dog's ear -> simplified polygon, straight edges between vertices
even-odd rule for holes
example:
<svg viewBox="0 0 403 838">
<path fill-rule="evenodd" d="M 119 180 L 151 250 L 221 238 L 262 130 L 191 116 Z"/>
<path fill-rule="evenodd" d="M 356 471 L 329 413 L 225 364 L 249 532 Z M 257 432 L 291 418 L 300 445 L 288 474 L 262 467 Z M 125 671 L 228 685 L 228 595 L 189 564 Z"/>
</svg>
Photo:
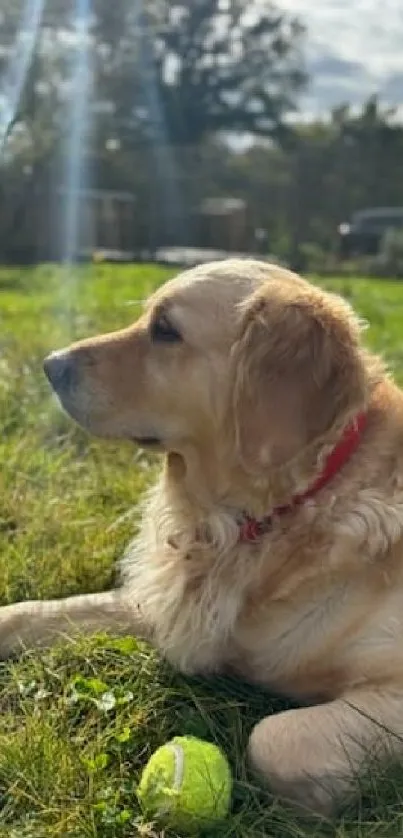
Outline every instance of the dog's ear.
<svg viewBox="0 0 403 838">
<path fill-rule="evenodd" d="M 240 336 L 233 349 L 233 374 L 232 407 L 238 451 L 244 466 L 253 471 L 269 466 L 279 467 L 289 461 L 305 447 L 328 432 L 334 423 L 346 421 L 364 406 L 367 396 L 366 372 L 359 348 L 359 323 L 349 306 L 339 298 L 306 284 L 269 282 L 245 303 L 241 316 Z"/>
</svg>

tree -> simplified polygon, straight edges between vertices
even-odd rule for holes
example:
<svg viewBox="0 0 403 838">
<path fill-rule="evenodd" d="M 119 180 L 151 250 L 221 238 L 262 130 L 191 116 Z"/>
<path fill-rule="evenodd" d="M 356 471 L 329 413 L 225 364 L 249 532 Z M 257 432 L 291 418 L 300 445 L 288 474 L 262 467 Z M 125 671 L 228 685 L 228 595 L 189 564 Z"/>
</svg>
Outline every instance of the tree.
<svg viewBox="0 0 403 838">
<path fill-rule="evenodd" d="M 92 0 L 89 23 L 90 37 L 88 47 L 95 76 L 95 96 L 90 105 L 102 143 L 112 137 L 130 148 L 140 140 L 154 140 L 175 145 L 193 145 L 209 134 L 243 132 L 266 137 L 278 137 L 284 129 L 284 117 L 296 107 L 296 97 L 305 82 L 301 56 L 303 28 L 296 20 L 278 11 L 275 6 L 254 0 L 116 0 Z M 66 77 L 71 40 L 63 36 L 74 24 L 74 0 L 54 0 L 46 5 L 39 34 L 35 66 L 27 76 L 20 118 L 28 123 L 55 85 L 61 94 Z M 0 40 L 10 42 L 10 32 L 15 33 L 22 1 L 0 0 L 2 23 Z M 58 108 L 53 105 L 53 116 L 57 118 Z"/>
<path fill-rule="evenodd" d="M 157 131 L 155 105 L 160 109 L 160 118 L 165 124 L 167 136 L 178 145 L 192 145 L 199 142 L 206 134 L 218 132 L 243 132 L 266 137 L 277 136 L 283 128 L 284 116 L 295 108 L 295 98 L 306 80 L 301 68 L 300 46 L 303 29 L 299 23 L 283 14 L 270 4 L 265 7 L 255 0 L 227 0 L 220 3 L 215 0 L 156 0 L 144 6 L 136 26 L 142 47 L 137 54 L 142 63 L 145 87 L 151 94 L 154 86 L 154 114 L 150 96 L 137 103 L 137 108 L 146 107 L 149 129 Z"/>
</svg>

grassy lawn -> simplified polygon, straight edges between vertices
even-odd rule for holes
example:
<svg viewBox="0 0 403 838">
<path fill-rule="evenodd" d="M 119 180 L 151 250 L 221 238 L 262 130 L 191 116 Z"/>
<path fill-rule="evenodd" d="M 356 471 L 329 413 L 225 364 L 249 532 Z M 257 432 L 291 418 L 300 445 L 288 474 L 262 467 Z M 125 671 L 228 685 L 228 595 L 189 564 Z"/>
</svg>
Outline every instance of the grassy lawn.
<svg viewBox="0 0 403 838">
<path fill-rule="evenodd" d="M 240 684 L 221 680 L 205 682 L 176 675 L 153 651 L 131 639 L 97 638 L 61 645 L 47 654 L 29 655 L 0 667 L 0 837 L 15 838 L 96 838 L 162 837 L 163 833 L 144 823 L 134 795 L 139 771 L 153 749 L 174 734 L 191 733 L 217 741 L 229 754 L 236 779 L 233 814 L 214 834 L 239 838 L 302 838 L 313 836 L 384 838 L 403 834 L 403 775 L 393 770 L 373 791 L 374 806 L 364 799 L 360 808 L 334 824 L 307 822 L 289 813 L 258 787 L 245 768 L 243 753 L 248 732 L 260 717 L 282 706 L 267 695 Z M 165 270 L 147 267 L 97 267 L 83 271 L 74 278 L 48 267 L 26 272 L 0 270 L 0 587 L 2 604 L 24 598 L 62 596 L 113 585 L 115 563 L 136 527 L 136 501 L 153 476 L 155 463 L 129 446 L 92 441 L 63 416 L 51 394 L 40 367 L 47 352 L 74 339 L 127 324 L 139 313 L 142 298 L 169 275 Z M 403 286 L 396 283 L 335 280 L 326 283 L 349 297 L 361 314 L 370 320 L 367 341 L 382 351 L 403 383 Z"/>
</svg>

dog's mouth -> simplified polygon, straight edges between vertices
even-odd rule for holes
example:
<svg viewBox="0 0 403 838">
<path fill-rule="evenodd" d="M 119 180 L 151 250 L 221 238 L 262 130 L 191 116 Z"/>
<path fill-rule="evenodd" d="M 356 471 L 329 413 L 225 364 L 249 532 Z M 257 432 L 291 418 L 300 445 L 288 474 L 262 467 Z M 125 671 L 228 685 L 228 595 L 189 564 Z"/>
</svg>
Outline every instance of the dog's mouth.
<svg viewBox="0 0 403 838">
<path fill-rule="evenodd" d="M 158 446 L 162 443 L 161 439 L 155 436 L 143 436 L 141 437 L 132 437 L 135 444 L 141 447 L 147 447 Z"/>
</svg>

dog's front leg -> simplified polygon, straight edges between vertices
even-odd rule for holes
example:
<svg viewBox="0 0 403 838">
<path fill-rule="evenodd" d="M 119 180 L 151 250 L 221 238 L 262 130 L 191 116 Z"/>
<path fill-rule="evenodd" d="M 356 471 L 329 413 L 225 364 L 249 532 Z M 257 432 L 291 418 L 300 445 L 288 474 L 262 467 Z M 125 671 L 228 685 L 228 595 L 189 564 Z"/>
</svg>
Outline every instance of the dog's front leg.
<svg viewBox="0 0 403 838">
<path fill-rule="evenodd" d="M 249 751 L 252 764 L 264 777 L 275 794 L 318 813 L 328 815 L 352 792 L 357 793 L 364 772 L 374 758 L 403 754 L 403 692 L 362 689 L 323 705 L 286 711 L 263 719 L 254 729 L 250 738 Z"/>
<path fill-rule="evenodd" d="M 116 591 L 76 596 L 58 600 L 21 602 L 0 608 L 0 658 L 4 659 L 25 649 L 30 649 L 48 647 L 58 639 L 84 633 L 88 634 L 100 631 L 109 631 L 116 634 L 132 634 L 142 640 L 152 640 L 152 630 L 145 622 L 140 607 L 127 595 L 127 591 L 123 588 Z"/>
</svg>

